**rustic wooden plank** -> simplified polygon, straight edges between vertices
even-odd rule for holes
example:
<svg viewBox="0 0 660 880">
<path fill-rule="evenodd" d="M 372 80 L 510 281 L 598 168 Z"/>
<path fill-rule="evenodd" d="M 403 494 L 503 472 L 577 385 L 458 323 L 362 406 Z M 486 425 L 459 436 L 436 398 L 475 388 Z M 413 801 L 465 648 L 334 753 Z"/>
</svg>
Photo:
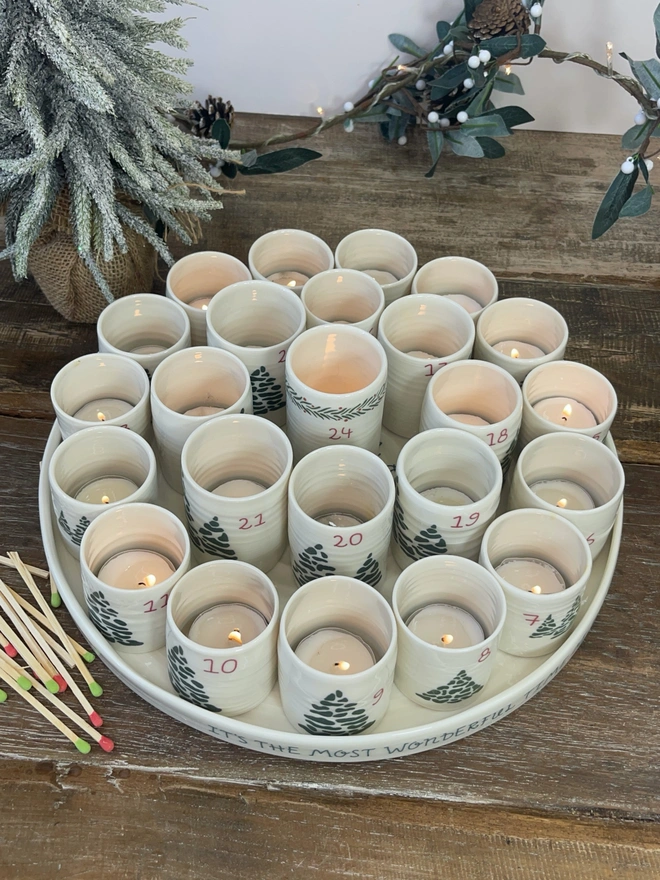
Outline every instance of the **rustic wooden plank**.
<svg viewBox="0 0 660 880">
<path fill-rule="evenodd" d="M 440 876 L 468 880 L 496 877 L 511 880 L 588 880 L 614 875 L 620 880 L 660 875 L 660 844 L 657 827 L 649 823 L 620 823 L 592 818 L 578 820 L 509 811 L 409 802 L 399 798 L 337 797 L 318 793 L 303 799 L 285 793 L 164 778 L 156 774 L 126 771 L 114 772 L 63 762 L 35 765 L 1 762 L 0 787 L 4 807 L 0 841 L 0 869 L 4 880 L 47 880 L 62 877 L 84 880 L 114 880 L 131 877 L 141 880 L 199 880 L 203 877 L 231 877 L 238 880 L 320 877 L 329 880 L 358 877 L 368 880 L 437 880 Z"/>
<path fill-rule="evenodd" d="M 660 620 L 657 613 L 660 589 L 657 577 L 660 473 L 655 467 L 627 466 L 626 525 L 619 564 L 607 602 L 582 648 L 564 671 L 539 697 L 495 726 L 450 747 L 389 762 L 353 765 L 311 765 L 242 750 L 177 724 L 142 702 L 101 666 L 96 674 L 106 690 L 98 704 L 108 734 L 117 740 L 117 751 L 109 756 L 96 749 L 79 764 L 107 770 L 144 769 L 194 785 L 204 781 L 280 789 L 308 796 L 320 790 L 355 796 L 366 793 L 454 803 L 497 805 L 518 811 L 530 806 L 566 815 L 617 817 L 647 821 L 657 818 L 660 771 L 656 759 L 660 746 L 660 736 L 651 707 L 658 701 L 657 669 L 660 663 Z M 6 477 L 0 489 L 0 519 L 4 524 L 3 547 L 19 550 L 30 563 L 45 564 L 39 540 L 36 496 L 38 463 L 47 428 L 43 421 L 0 418 L 0 452 Z M 31 712 L 12 699 L 0 708 L 0 756 L 37 761 L 52 759 L 71 761 L 72 747 Z M 18 585 L 16 575 L 9 571 L 2 576 Z"/>
</svg>

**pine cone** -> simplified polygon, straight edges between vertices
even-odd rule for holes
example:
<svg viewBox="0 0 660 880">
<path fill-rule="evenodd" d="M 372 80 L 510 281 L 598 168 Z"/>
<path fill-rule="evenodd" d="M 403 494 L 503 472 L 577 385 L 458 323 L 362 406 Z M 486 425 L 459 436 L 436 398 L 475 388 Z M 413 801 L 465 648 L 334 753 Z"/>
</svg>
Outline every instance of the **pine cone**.
<svg viewBox="0 0 660 880">
<path fill-rule="evenodd" d="M 225 101 L 220 97 L 214 97 L 209 95 L 204 105 L 197 101 L 192 106 L 188 112 L 192 133 L 203 138 L 210 137 L 211 128 L 214 122 L 219 119 L 225 119 L 230 127 L 234 117 L 234 109 L 230 101 Z"/>
<path fill-rule="evenodd" d="M 527 33 L 530 26 L 530 17 L 528 11 L 519 0 L 484 0 L 477 6 L 474 14 L 468 25 L 474 38 L 478 40 L 484 40 L 503 35 L 515 35 Z"/>
</svg>

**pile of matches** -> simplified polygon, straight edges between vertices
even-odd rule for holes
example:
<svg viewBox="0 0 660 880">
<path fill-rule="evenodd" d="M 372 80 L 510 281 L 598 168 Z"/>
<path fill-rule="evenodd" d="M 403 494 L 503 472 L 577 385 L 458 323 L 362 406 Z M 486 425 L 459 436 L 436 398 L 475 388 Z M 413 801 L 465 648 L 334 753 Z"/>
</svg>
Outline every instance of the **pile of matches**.
<svg viewBox="0 0 660 880">
<path fill-rule="evenodd" d="M 62 604 L 55 585 L 51 585 L 51 605 L 45 600 L 32 575 L 48 580 L 50 572 L 24 564 L 18 553 L 11 552 L 8 557 L 0 556 L 0 564 L 17 570 L 37 604 L 37 608 L 0 579 L 0 646 L 5 652 L 0 654 L 0 679 L 42 715 L 76 746 L 79 752 L 86 754 L 91 750 L 90 744 L 55 715 L 35 694 L 39 695 L 99 744 L 107 753 L 115 747 L 113 741 L 97 731 L 104 721 L 90 703 L 69 671 L 77 669 L 94 697 L 101 696 L 102 690 L 85 665 L 95 660 L 94 655 L 65 633 L 51 608 Z M 90 720 L 90 724 L 56 695 L 64 692 L 68 687 Z M 8 699 L 7 693 L 0 689 L 0 704 Z"/>
</svg>

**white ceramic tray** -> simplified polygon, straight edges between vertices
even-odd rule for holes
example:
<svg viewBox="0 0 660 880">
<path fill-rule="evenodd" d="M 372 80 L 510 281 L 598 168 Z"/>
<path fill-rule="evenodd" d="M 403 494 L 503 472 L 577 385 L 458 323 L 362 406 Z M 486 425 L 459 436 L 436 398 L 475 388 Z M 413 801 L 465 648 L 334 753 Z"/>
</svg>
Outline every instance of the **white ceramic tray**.
<svg viewBox="0 0 660 880">
<path fill-rule="evenodd" d="M 342 737 L 314 736 L 297 732 L 288 722 L 282 711 L 277 685 L 260 707 L 234 719 L 190 704 L 175 694 L 169 682 L 164 648 L 157 652 L 139 655 L 122 653 L 104 639 L 88 618 L 83 598 L 79 564 L 69 553 L 60 537 L 53 514 L 47 476 L 50 459 L 62 438 L 55 423 L 49 438 L 42 463 L 39 492 L 40 520 L 44 546 L 51 574 L 71 615 L 89 643 L 110 669 L 131 689 L 152 705 L 181 722 L 226 742 L 270 754 L 279 754 L 300 760 L 336 762 L 372 761 L 393 758 L 438 747 L 470 735 L 509 715 L 542 690 L 568 662 L 588 633 L 606 597 L 617 561 L 621 537 L 623 508 L 619 509 L 611 538 L 595 562 L 577 624 L 567 640 L 550 656 L 538 658 L 517 658 L 500 652 L 494 672 L 478 703 L 465 710 L 438 712 L 416 706 L 395 689 L 387 714 L 375 732 Z M 269 574 L 277 587 L 283 604 L 294 591 L 294 583 L 287 555 Z M 404 441 L 384 431 L 381 455 L 388 464 L 393 465 Z M 160 501 L 184 520 L 182 499 L 162 481 Z M 388 600 L 399 569 L 390 557 L 386 578 L 381 590 Z M 615 447 L 608 437 L 610 449 Z"/>
</svg>

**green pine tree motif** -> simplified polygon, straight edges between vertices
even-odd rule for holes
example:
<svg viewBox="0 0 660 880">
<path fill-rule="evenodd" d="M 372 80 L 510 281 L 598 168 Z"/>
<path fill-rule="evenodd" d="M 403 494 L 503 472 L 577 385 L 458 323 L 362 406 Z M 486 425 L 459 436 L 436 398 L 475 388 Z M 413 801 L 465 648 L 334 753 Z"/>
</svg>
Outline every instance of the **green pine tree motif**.
<svg viewBox="0 0 660 880">
<path fill-rule="evenodd" d="M 118 617 L 117 611 L 113 609 L 101 591 L 95 591 L 87 597 L 88 610 L 91 621 L 110 643 L 115 643 L 122 646 L 140 646 L 144 643 L 133 638 L 133 634 L 129 629 L 126 623 Z"/>
<path fill-rule="evenodd" d="M 382 572 L 377 560 L 376 560 L 371 552 L 355 574 L 355 578 L 364 582 L 373 587 L 376 587 L 382 579 Z"/>
<path fill-rule="evenodd" d="M 556 631 L 557 627 L 554 617 L 550 613 L 534 632 L 530 634 L 529 638 L 542 638 L 548 636 L 553 636 Z"/>
<path fill-rule="evenodd" d="M 199 707 L 215 712 L 223 711 L 211 703 L 202 684 L 196 680 L 194 671 L 189 665 L 182 648 L 177 645 L 168 650 L 167 654 L 169 678 L 176 692 L 185 700 Z"/>
<path fill-rule="evenodd" d="M 253 398 L 253 411 L 255 415 L 263 415 L 283 408 L 286 404 L 284 389 L 263 365 L 250 374 Z"/>
<path fill-rule="evenodd" d="M 303 715 L 307 724 L 299 724 L 300 728 L 313 735 L 347 736 L 364 732 L 376 722 L 370 720 L 364 709 L 360 708 L 346 697 L 340 689 L 328 695 L 317 704 L 313 704 L 308 714 Z"/>
<path fill-rule="evenodd" d="M 530 638 L 540 638 L 548 636 L 553 639 L 557 639 L 566 633 L 570 629 L 573 622 L 579 611 L 581 603 L 580 597 L 577 597 L 561 621 L 557 624 L 552 615 L 548 615 L 538 628 L 534 632 L 530 634 Z"/>
<path fill-rule="evenodd" d="M 201 552 L 224 559 L 236 560 L 237 556 L 230 545 L 228 536 L 220 524 L 217 515 L 197 529 L 195 525 L 188 500 L 184 495 L 184 504 L 188 525 L 188 529 L 191 541 L 196 548 Z"/>
<path fill-rule="evenodd" d="M 325 552 L 321 543 L 308 547 L 299 554 L 297 560 L 292 561 L 292 569 L 299 586 L 318 578 L 334 574 L 336 570 L 332 565 L 328 564 L 329 555 Z"/>
<path fill-rule="evenodd" d="M 461 702 L 471 697 L 483 689 L 483 685 L 477 684 L 465 670 L 461 670 L 448 684 L 437 687 L 424 693 L 418 693 L 417 696 L 434 703 L 441 704 L 453 704 Z"/>
<path fill-rule="evenodd" d="M 70 538 L 73 544 L 78 546 L 81 544 L 82 538 L 91 521 L 83 515 L 74 529 L 71 529 L 68 522 L 65 517 L 64 512 L 60 511 L 58 522 L 63 530 Z"/>
<path fill-rule="evenodd" d="M 509 448 L 505 454 L 501 461 L 501 466 L 503 474 L 503 479 L 506 479 L 513 457 L 515 449 L 516 443 L 514 441 Z"/>
<path fill-rule="evenodd" d="M 443 554 L 447 552 L 446 542 L 434 524 L 423 530 L 417 535 L 413 537 L 405 522 L 402 508 L 398 497 L 394 507 L 393 530 L 394 536 L 401 549 L 407 556 L 415 561 L 430 556 Z"/>
</svg>

